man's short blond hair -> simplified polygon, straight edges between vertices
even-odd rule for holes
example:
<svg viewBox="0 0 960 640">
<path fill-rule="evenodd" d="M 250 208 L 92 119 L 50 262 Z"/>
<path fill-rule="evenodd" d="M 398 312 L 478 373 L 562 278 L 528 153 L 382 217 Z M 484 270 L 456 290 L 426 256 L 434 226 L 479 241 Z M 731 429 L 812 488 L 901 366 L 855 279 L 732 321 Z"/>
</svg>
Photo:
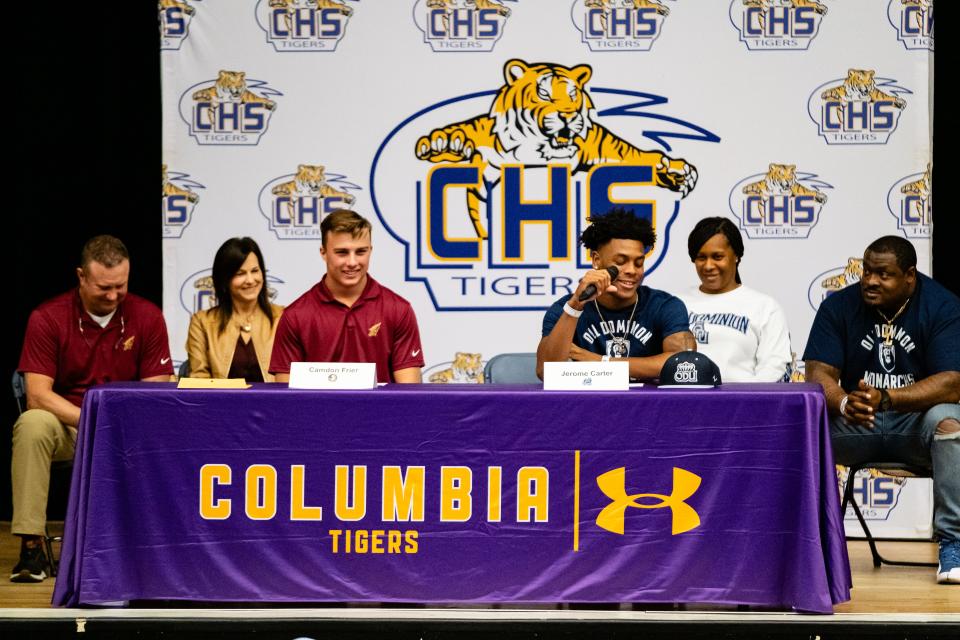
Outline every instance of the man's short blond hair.
<svg viewBox="0 0 960 640">
<path fill-rule="evenodd" d="M 361 237 L 364 232 L 372 233 L 372 225 L 368 220 L 352 210 L 336 210 L 321 221 L 321 227 L 322 243 L 325 248 L 328 234 L 333 233 L 349 232 L 354 239 Z"/>
<path fill-rule="evenodd" d="M 88 240 L 82 249 L 80 261 L 80 267 L 85 270 L 91 262 L 97 262 L 106 267 L 111 268 L 130 258 L 127 249 L 121 240 L 110 235 L 98 235 Z"/>
</svg>

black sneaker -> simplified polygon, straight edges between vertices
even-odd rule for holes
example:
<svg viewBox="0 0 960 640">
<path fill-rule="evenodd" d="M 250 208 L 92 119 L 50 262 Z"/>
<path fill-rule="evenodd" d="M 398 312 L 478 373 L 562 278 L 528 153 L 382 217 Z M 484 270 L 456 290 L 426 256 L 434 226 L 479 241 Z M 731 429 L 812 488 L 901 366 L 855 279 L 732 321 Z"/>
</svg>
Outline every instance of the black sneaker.
<svg viewBox="0 0 960 640">
<path fill-rule="evenodd" d="M 49 566 L 41 545 L 33 547 L 24 547 L 21 549 L 20 558 L 11 575 L 10 580 L 17 583 L 38 583 L 43 581 L 47 576 L 45 569 Z"/>
</svg>

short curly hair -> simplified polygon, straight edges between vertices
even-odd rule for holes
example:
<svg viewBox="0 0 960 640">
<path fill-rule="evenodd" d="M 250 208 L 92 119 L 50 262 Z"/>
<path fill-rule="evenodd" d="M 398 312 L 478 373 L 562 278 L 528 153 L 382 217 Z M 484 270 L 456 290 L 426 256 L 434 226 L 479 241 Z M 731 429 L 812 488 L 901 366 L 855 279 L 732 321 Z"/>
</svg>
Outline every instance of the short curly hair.
<svg viewBox="0 0 960 640">
<path fill-rule="evenodd" d="M 596 251 L 600 248 L 614 239 L 621 239 L 636 240 L 642 243 L 645 251 L 649 251 L 654 245 L 656 241 L 656 234 L 649 220 L 637 216 L 633 210 L 620 207 L 614 207 L 604 214 L 590 216 L 588 219 L 591 224 L 581 234 L 580 241 L 583 246 L 592 251 Z"/>
</svg>

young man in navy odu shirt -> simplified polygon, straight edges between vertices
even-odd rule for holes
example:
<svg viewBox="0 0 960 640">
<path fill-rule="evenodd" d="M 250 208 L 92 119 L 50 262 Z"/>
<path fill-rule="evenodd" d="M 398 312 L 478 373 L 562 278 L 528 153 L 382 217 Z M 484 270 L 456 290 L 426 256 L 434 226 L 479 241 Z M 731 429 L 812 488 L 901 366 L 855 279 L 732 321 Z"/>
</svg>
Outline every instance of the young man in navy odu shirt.
<svg viewBox="0 0 960 640">
<path fill-rule="evenodd" d="M 547 310 L 543 322 L 542 338 L 537 349 L 537 373 L 542 379 L 544 362 L 573 360 L 578 361 L 627 360 L 631 378 L 649 379 L 657 377 L 665 361 L 675 352 L 696 349 L 696 342 L 689 330 L 687 310 L 681 300 L 665 292 L 642 286 L 645 254 L 654 246 L 656 236 L 648 220 L 636 216 L 632 211 L 616 208 L 606 214 L 590 218 L 591 225 L 582 233 L 580 241 L 591 253 L 593 269 L 585 274 L 573 295 L 559 299 Z M 596 293 L 582 303 L 578 298 L 589 285 L 596 286 Z M 619 273 L 614 280 L 606 269 L 615 265 Z"/>
<path fill-rule="evenodd" d="M 836 461 L 846 465 L 869 461 L 897 461 L 933 468 L 935 531 L 940 540 L 939 583 L 960 583 L 960 404 L 960 299 L 934 281 L 916 271 L 916 252 L 908 240 L 888 235 L 871 243 L 864 252 L 862 280 L 826 298 L 817 312 L 804 355 L 807 380 L 823 385 L 831 418 L 831 437 Z"/>
</svg>

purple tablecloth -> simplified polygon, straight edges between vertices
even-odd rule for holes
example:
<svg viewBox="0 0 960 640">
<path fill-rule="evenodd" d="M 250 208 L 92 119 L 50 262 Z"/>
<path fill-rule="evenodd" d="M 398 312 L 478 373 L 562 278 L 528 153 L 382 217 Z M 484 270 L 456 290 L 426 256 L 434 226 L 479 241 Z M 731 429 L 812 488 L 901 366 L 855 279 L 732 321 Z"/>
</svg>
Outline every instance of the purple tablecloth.
<svg viewBox="0 0 960 640">
<path fill-rule="evenodd" d="M 712 391 L 644 388 L 621 392 L 544 392 L 534 387 L 393 385 L 369 391 L 302 391 L 261 384 L 247 390 L 176 390 L 173 385 L 120 383 L 91 389 L 84 400 L 55 606 L 70 606 L 142 599 L 278 602 L 344 601 L 497 602 L 697 602 L 758 605 L 824 613 L 849 598 L 850 578 L 823 396 L 815 385 L 727 385 Z"/>
</svg>

